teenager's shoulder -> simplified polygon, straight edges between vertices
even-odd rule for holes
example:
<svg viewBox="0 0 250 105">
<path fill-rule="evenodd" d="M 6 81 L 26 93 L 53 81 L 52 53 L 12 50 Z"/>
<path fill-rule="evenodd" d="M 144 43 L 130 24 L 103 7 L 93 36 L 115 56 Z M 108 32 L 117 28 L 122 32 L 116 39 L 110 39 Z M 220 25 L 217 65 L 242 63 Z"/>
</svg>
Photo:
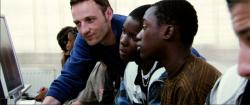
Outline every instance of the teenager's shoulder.
<svg viewBox="0 0 250 105">
<path fill-rule="evenodd" d="M 237 65 L 235 65 L 228 70 L 218 79 L 213 88 L 206 102 L 208 104 L 236 104 L 237 102 L 238 97 L 242 94 L 246 85 L 248 79 L 246 78 L 241 77 L 238 73 L 237 69 Z"/>
</svg>

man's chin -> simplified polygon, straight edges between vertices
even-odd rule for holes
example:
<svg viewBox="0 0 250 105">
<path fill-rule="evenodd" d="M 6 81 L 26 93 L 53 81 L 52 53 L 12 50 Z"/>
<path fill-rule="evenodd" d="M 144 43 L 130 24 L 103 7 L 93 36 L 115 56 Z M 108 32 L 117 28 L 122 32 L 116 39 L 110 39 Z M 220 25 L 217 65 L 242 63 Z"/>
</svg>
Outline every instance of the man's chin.
<svg viewBox="0 0 250 105">
<path fill-rule="evenodd" d="M 250 65 L 244 64 L 240 64 L 238 67 L 238 71 L 240 76 L 245 77 L 249 79 L 250 77 Z"/>
<path fill-rule="evenodd" d="M 94 41 L 86 41 L 89 46 L 93 46 L 98 44 L 98 42 Z"/>
</svg>

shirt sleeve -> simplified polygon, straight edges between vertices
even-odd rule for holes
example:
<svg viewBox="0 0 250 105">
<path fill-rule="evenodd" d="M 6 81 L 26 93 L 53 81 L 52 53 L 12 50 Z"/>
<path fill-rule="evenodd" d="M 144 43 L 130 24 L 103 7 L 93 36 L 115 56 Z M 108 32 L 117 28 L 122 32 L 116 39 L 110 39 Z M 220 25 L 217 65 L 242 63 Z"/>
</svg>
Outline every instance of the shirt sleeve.
<svg viewBox="0 0 250 105">
<path fill-rule="evenodd" d="M 132 104 L 129 98 L 125 88 L 124 81 L 121 81 L 120 87 L 115 98 L 115 102 L 114 100 L 115 104 L 116 105 L 132 105 Z"/>
<path fill-rule="evenodd" d="M 195 49 L 192 47 L 191 49 L 191 53 L 195 56 L 203 60 L 207 60 L 200 54 L 199 53 L 196 49 Z"/>
<path fill-rule="evenodd" d="M 62 103 L 66 102 L 65 101 L 76 97 L 81 90 L 83 90 L 86 85 L 86 82 L 96 62 L 95 58 L 91 54 L 90 50 L 90 46 L 88 45 L 80 35 L 78 32 L 78 34 L 75 43 L 70 56 L 68 60 L 66 62 L 60 76 L 52 82 L 52 83 L 47 94 L 47 96 L 51 96 L 55 98 L 61 102 Z"/>
</svg>

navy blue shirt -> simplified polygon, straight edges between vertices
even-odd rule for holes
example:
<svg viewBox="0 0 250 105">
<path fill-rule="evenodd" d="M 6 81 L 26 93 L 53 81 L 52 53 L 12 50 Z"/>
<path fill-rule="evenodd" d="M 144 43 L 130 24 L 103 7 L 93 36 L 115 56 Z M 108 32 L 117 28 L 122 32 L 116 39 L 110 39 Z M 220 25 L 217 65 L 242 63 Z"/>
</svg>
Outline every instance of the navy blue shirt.
<svg viewBox="0 0 250 105">
<path fill-rule="evenodd" d="M 71 55 L 67 61 L 66 62 L 60 76 L 55 80 L 54 80 L 49 89 L 47 96 L 51 96 L 55 98 L 61 102 L 62 103 L 69 99 L 75 98 L 78 94 L 81 91 L 85 88 L 87 80 L 93 68 L 97 61 L 102 61 L 107 65 L 109 74 L 112 80 L 118 77 L 123 75 L 124 70 L 127 63 L 122 61 L 119 56 L 119 46 L 120 38 L 122 31 L 122 27 L 126 17 L 121 15 L 113 15 L 112 21 L 111 22 L 112 26 L 112 30 L 116 37 L 116 44 L 112 46 L 104 46 L 100 44 L 95 45 L 93 46 L 89 46 L 85 40 L 83 39 L 79 33 L 78 34 L 76 38 L 74 46 L 72 50 Z"/>
</svg>

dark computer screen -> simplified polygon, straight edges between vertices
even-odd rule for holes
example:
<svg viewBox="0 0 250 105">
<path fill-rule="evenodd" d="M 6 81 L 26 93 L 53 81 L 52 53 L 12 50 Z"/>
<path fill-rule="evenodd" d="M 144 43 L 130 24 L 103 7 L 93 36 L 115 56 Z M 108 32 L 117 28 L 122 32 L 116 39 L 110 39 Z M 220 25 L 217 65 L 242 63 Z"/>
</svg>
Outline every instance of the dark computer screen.
<svg viewBox="0 0 250 105">
<path fill-rule="evenodd" d="M 2 89 L 2 84 L 0 84 L 0 99 L 5 97 L 4 94 L 3 87 Z"/>
<path fill-rule="evenodd" d="M 1 81 L 3 85 L 6 85 L 8 93 L 11 97 L 12 94 L 15 94 L 16 91 L 20 91 L 23 87 L 23 83 L 19 69 L 19 67 L 16 58 L 15 51 L 13 47 L 11 38 L 10 34 L 8 30 L 7 24 L 5 19 L 2 15 L 1 17 L 1 26 L 0 43 L 0 57 L 1 67 L 4 79 L 6 84 L 3 84 L 4 83 L 1 79 Z"/>
</svg>

